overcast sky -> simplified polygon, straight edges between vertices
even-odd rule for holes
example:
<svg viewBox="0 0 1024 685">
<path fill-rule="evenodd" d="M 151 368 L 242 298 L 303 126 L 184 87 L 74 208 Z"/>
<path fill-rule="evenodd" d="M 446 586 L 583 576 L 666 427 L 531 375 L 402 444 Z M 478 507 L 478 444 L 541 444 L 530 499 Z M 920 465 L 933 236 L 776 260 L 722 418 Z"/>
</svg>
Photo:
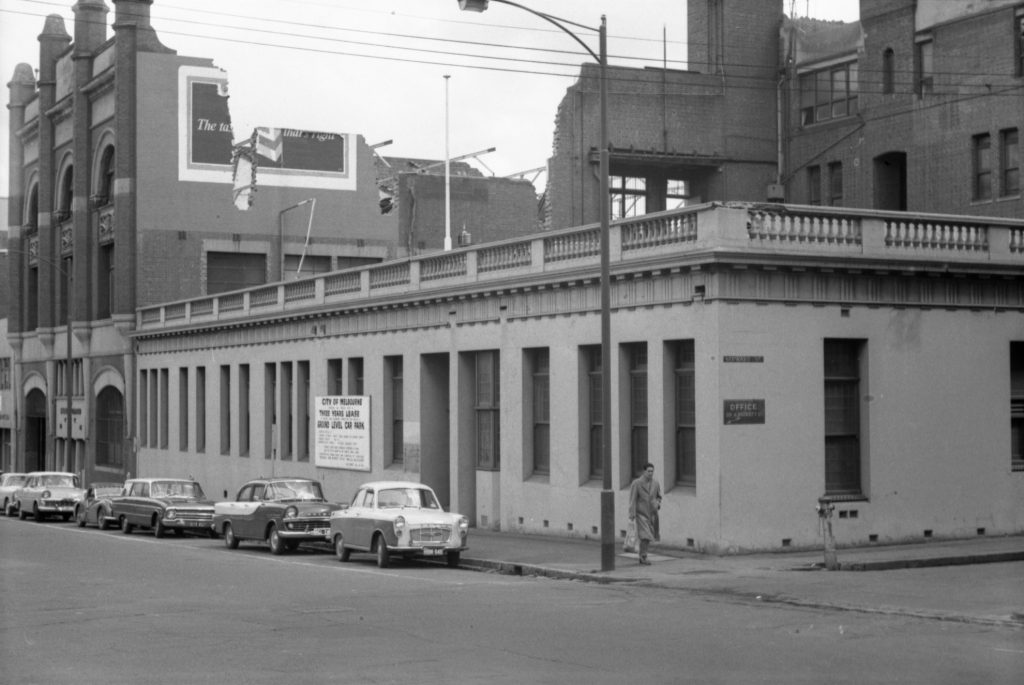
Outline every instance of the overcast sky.
<svg viewBox="0 0 1024 685">
<path fill-rule="evenodd" d="M 485 173 L 508 175 L 544 166 L 550 154 L 557 105 L 588 57 L 577 43 L 556 28 L 518 8 L 492 3 L 486 13 L 459 12 L 457 0 L 154 0 L 151 21 L 163 43 L 183 56 L 210 58 L 229 75 L 232 117 L 237 128 L 261 125 L 362 134 L 370 144 L 393 140 L 381 153 L 389 156 L 445 158 L 445 78 L 447 74 L 449 156 L 454 157 L 496 147 L 474 164 Z M 606 14 L 610 65 L 686 67 L 686 5 L 684 0 L 518 0 L 523 4 L 594 29 Z M 38 40 L 47 14 L 61 14 L 68 32 L 73 34 L 73 0 L 0 0 L 0 76 L 6 85 L 19 62 L 38 67 Z M 848 21 L 858 19 L 858 0 L 783 0 L 799 16 Z M 7 106 L 0 109 L 4 133 L 0 137 L 0 197 L 8 194 Z M 597 53 L 597 35 L 582 28 L 570 27 Z M 114 19 L 113 2 L 109 2 L 108 24 Z"/>
</svg>

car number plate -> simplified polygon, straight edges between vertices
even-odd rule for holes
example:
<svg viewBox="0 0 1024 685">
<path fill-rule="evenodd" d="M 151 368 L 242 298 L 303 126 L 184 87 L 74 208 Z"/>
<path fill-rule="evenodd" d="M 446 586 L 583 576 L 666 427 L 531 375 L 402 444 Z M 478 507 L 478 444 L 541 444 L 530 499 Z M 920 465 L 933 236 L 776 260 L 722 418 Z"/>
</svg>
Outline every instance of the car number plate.
<svg viewBox="0 0 1024 685">
<path fill-rule="evenodd" d="M 440 556 L 444 550 L 440 548 L 424 548 L 423 553 L 426 556 Z"/>
<path fill-rule="evenodd" d="M 316 528 L 312 530 L 312 534 L 319 536 L 327 537 L 329 529 L 325 528 Z"/>
<path fill-rule="evenodd" d="M 184 521 L 184 525 L 188 527 L 200 527 L 204 525 L 210 525 L 207 523 L 202 521 L 194 520 Z"/>
</svg>

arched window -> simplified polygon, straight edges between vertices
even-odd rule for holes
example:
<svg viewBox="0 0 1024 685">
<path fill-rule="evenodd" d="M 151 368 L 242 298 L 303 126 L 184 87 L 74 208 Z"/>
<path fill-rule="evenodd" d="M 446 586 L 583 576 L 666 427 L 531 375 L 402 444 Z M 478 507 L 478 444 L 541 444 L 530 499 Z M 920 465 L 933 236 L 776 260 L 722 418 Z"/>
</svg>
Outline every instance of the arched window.
<svg viewBox="0 0 1024 685">
<path fill-rule="evenodd" d="M 30 230 L 34 230 L 38 228 L 38 215 L 39 211 L 38 192 L 38 185 L 33 183 L 27 197 L 23 225 Z"/>
<path fill-rule="evenodd" d="M 58 221 L 63 221 L 68 219 L 71 215 L 73 204 L 74 189 L 73 178 L 73 165 L 68 165 L 63 172 L 58 187 L 57 204 L 56 209 Z"/>
<path fill-rule="evenodd" d="M 125 422 L 124 401 L 121 393 L 116 387 L 106 386 L 99 394 L 97 398 L 96 423 L 96 465 L 119 467 L 124 467 L 124 448 Z"/>
<path fill-rule="evenodd" d="M 96 200 L 95 202 L 96 206 L 103 206 L 109 204 L 113 201 L 114 159 L 114 145 L 108 145 L 103 151 L 97 177 Z"/>
<path fill-rule="evenodd" d="M 895 54 L 893 48 L 888 48 L 883 52 L 882 61 L 883 80 L 882 87 L 883 94 L 890 94 L 894 93 L 895 59 Z"/>
</svg>

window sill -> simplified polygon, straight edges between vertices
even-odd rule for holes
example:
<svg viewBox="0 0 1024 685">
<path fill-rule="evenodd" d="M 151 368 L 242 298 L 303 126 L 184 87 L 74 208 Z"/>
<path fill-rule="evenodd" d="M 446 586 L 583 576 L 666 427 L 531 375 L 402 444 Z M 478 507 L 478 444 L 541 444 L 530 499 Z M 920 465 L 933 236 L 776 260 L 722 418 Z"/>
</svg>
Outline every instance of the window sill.
<svg viewBox="0 0 1024 685">
<path fill-rule="evenodd" d="M 528 476 L 525 480 L 525 482 L 530 483 L 534 483 L 546 485 L 550 484 L 550 474 L 546 473 L 536 473 Z"/>
<path fill-rule="evenodd" d="M 832 503 L 869 501 L 869 498 L 863 494 L 838 494 L 834 495 L 825 495 L 819 499 L 822 501 Z"/>
</svg>

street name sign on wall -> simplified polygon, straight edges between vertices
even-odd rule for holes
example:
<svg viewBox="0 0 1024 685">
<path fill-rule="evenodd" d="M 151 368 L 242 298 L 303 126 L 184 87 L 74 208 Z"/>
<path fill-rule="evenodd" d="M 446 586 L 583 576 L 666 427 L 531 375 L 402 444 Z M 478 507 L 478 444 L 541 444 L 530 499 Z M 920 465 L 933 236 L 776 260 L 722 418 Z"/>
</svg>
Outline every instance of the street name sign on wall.
<svg viewBox="0 0 1024 685">
<path fill-rule="evenodd" d="M 370 453 L 370 398 L 366 396 L 317 396 L 315 400 L 315 467 L 320 468 L 347 469 L 370 472 L 371 468 Z"/>
<path fill-rule="evenodd" d="M 752 424 L 765 424 L 765 399 L 726 399 L 724 403 L 724 425 Z"/>
</svg>

